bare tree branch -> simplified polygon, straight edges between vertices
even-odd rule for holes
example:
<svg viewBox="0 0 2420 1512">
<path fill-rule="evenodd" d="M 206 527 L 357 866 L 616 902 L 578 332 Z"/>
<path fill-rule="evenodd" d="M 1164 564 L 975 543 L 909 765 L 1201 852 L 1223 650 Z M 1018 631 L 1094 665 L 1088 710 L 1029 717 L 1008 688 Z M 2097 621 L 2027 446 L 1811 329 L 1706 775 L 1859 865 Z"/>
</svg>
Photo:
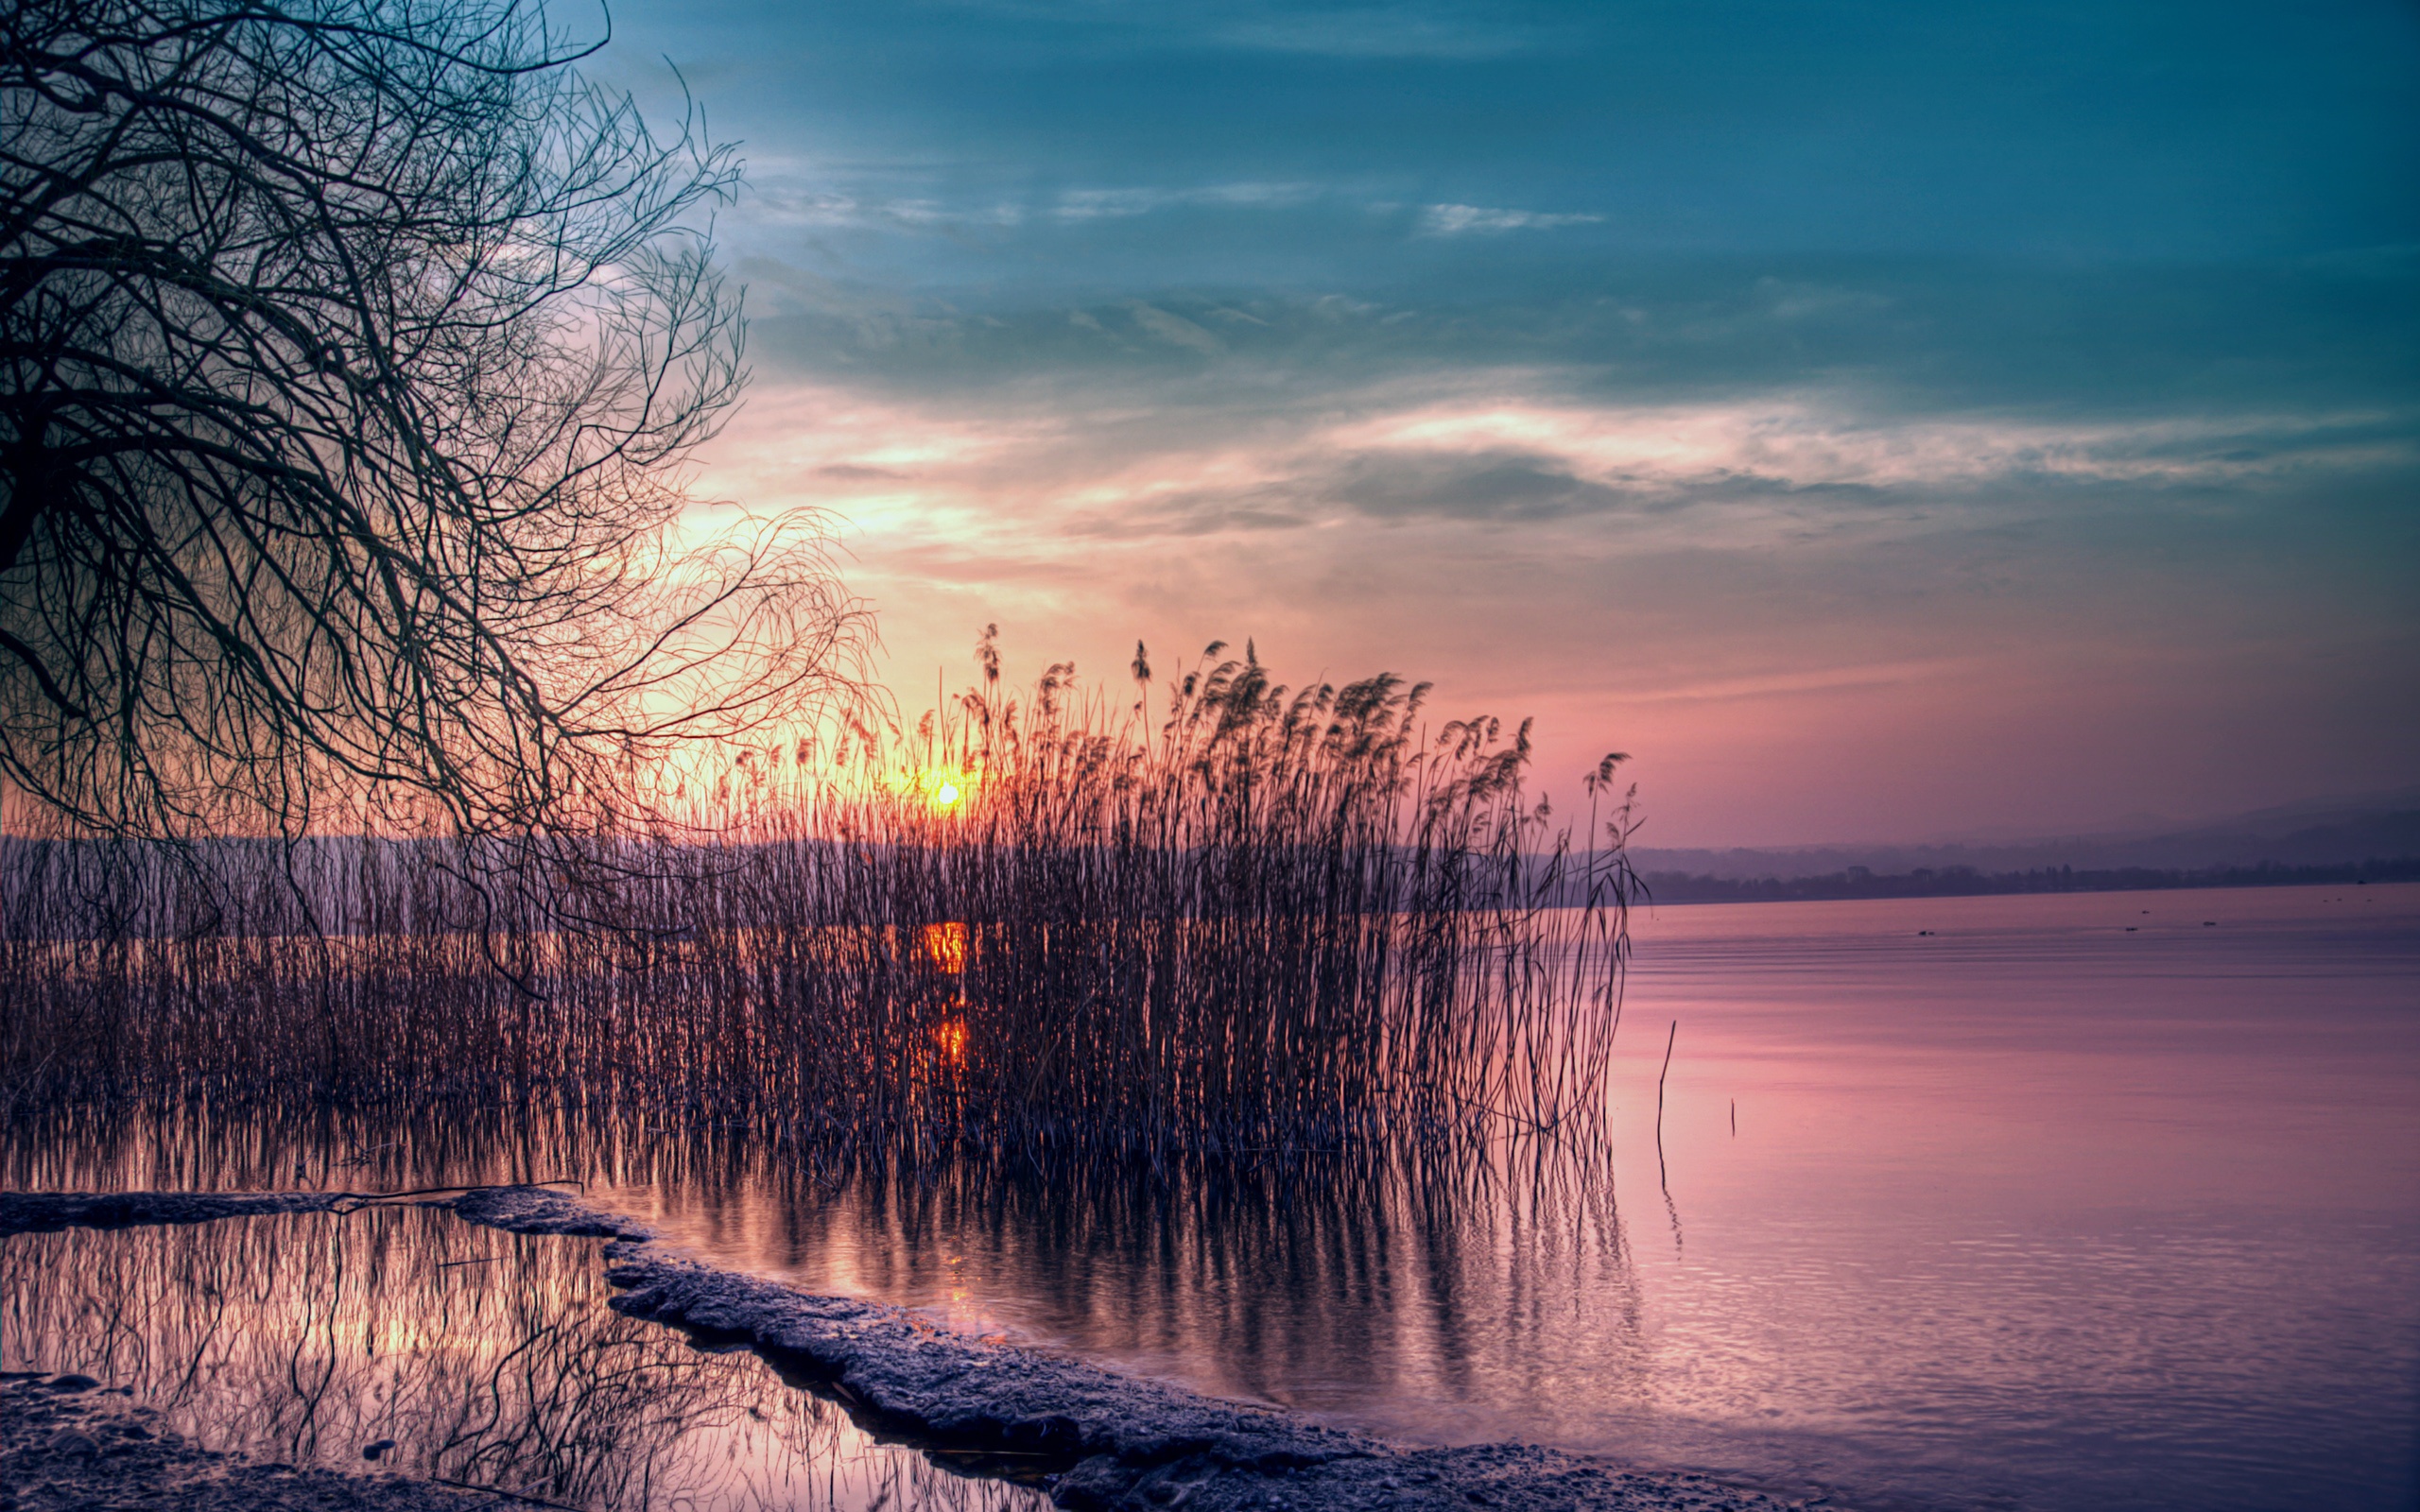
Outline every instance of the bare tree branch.
<svg viewBox="0 0 2420 1512">
<path fill-rule="evenodd" d="M 700 137 L 694 113 L 667 139 L 568 66 L 590 52 L 526 0 L 20 0 L 0 16 L 0 774 L 76 831 L 158 837 L 378 823 L 511 835 L 608 829 L 640 817 L 631 774 L 695 743 L 732 742 L 854 686 L 868 630 L 831 572 L 822 520 L 800 513 L 704 541 L 683 532 L 683 462 L 726 415 L 744 380 L 738 304 L 716 273 L 702 217 L 736 183 L 736 158 Z"/>
</svg>

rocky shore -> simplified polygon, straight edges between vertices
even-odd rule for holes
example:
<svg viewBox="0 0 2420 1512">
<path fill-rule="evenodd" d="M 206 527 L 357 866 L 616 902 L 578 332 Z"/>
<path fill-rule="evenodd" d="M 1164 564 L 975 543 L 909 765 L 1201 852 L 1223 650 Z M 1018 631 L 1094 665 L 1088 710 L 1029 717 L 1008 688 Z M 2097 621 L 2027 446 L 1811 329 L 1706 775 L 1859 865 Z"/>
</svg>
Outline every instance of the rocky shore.
<svg viewBox="0 0 2420 1512">
<path fill-rule="evenodd" d="M 347 1473 L 255 1461 L 201 1449 L 164 1427 L 156 1416 L 89 1377 L 14 1374 L 0 1379 L 0 1512 L 78 1512 L 96 1508 L 170 1507 L 200 1512 L 462 1512 L 499 1506 L 498 1500 L 400 1476 Z"/>
<path fill-rule="evenodd" d="M 596 1211 L 547 1188 L 513 1187 L 396 1199 L 329 1194 L 56 1195 L 0 1194 L 0 1235 L 64 1226 L 184 1222 L 266 1211 L 342 1211 L 373 1200 L 406 1200 L 449 1208 L 461 1219 L 514 1232 L 600 1237 L 618 1312 L 752 1347 L 843 1400 L 869 1429 L 931 1448 L 1003 1455 L 1042 1469 L 1055 1503 L 1077 1512 L 1208 1512 L 1497 1508 L 1514 1512 L 1774 1512 L 1806 1504 L 1703 1476 L 1648 1471 L 1525 1445 L 1410 1448 L 1313 1423 L 1291 1413 L 1223 1400 L 1027 1349 L 954 1333 L 903 1309 L 805 1293 L 770 1281 L 714 1269 L 662 1252 L 642 1224 Z M 12 1380 L 0 1405 L 0 1445 L 8 1450 L 7 1496 L 26 1509 L 140 1502 L 201 1507 L 456 1508 L 482 1500 L 423 1483 L 235 1463 L 153 1433 L 131 1404 L 101 1395 L 105 1383 Z"/>
</svg>

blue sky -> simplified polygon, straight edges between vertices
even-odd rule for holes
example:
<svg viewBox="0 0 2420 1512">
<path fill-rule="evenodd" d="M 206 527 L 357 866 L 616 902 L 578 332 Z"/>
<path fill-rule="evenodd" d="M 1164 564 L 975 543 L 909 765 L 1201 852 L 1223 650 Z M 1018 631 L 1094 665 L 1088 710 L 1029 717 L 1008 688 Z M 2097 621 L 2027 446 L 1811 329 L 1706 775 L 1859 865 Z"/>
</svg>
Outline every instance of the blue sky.
<svg viewBox="0 0 2420 1512">
<path fill-rule="evenodd" d="M 1550 791 L 1610 747 L 1632 750 L 1657 844 L 1771 844 L 2086 827 L 2137 813 L 2190 816 L 2420 781 L 2420 11 L 2410 6 L 898 4 L 822 7 L 725 3 L 622 9 L 596 72 L 662 109 L 674 64 L 719 136 L 742 140 L 749 183 L 717 230 L 752 310 L 753 397 L 704 460 L 707 490 L 752 509 L 818 502 L 838 512 L 903 690 L 963 680 L 974 632 L 994 620 L 1023 666 L 1071 657 L 1113 686 L 1138 636 L 1166 666 L 1212 637 L 1246 638 L 1297 678 L 1392 669 L 1438 680 L 1441 710 L 1539 714 Z"/>
</svg>

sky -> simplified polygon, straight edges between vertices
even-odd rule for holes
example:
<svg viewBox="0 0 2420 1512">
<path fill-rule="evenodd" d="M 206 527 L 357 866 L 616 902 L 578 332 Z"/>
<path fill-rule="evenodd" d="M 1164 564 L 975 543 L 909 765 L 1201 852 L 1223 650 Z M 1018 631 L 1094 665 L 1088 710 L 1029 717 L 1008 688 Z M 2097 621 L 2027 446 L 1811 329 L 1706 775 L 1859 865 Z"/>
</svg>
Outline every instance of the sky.
<svg viewBox="0 0 2420 1512">
<path fill-rule="evenodd" d="M 716 237 L 750 309 L 751 398 L 700 459 L 700 490 L 740 510 L 832 509 L 908 716 L 974 679 L 975 636 L 996 622 L 1013 677 L 1063 660 L 1115 697 L 1139 638 L 1163 674 L 1225 638 L 1296 682 L 1392 671 L 1435 683 L 1435 715 L 1536 716 L 1539 784 L 1565 800 L 1605 750 L 1629 751 L 1652 846 L 1769 845 L 2069 833 L 2409 786 L 2420 778 L 2420 7 L 2398 3 L 1274 4 L 1262 0 L 895 0 L 880 5 L 637 0 L 590 70 L 662 113 L 684 88 L 748 166 Z"/>
</svg>

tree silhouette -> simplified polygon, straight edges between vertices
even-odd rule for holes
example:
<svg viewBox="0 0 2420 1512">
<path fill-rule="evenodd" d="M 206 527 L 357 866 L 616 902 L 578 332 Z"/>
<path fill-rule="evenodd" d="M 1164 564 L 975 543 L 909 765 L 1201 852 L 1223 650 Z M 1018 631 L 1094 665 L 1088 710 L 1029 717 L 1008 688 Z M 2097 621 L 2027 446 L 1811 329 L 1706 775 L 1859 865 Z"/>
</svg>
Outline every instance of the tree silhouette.
<svg viewBox="0 0 2420 1512">
<path fill-rule="evenodd" d="M 11 0 L 0 16 L 0 774 L 75 832 L 145 837 L 389 824 L 516 834 L 594 827 L 628 816 L 633 773 L 694 742 L 733 741 L 850 684 L 864 621 L 832 576 L 820 520 L 808 512 L 707 535 L 684 529 L 685 458 L 728 412 L 744 378 L 737 301 L 713 269 L 706 212 L 736 183 L 736 158 L 707 141 L 694 109 L 667 137 L 573 68 L 586 55 L 540 7 L 510 0 Z"/>
</svg>

